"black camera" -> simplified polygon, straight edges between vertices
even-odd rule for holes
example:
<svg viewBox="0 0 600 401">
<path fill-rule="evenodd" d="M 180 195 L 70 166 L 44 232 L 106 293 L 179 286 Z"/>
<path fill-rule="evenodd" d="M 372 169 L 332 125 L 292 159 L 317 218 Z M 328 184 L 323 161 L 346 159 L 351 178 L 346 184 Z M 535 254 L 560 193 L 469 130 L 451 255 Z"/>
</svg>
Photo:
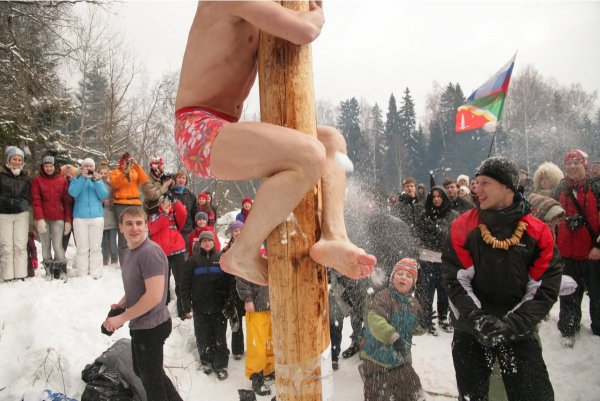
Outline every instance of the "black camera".
<svg viewBox="0 0 600 401">
<path fill-rule="evenodd" d="M 90 169 L 90 171 L 89 169 L 87 173 L 90 177 L 91 176 L 94 174 L 94 170 L 93 169 Z"/>
<path fill-rule="evenodd" d="M 174 180 L 174 174 L 168 173 L 163 173 L 160 177 L 160 183 L 163 184 L 164 182 L 169 180 L 172 179 Z"/>
<path fill-rule="evenodd" d="M 574 216 L 569 216 L 566 218 L 566 222 L 567 226 L 571 231 L 575 231 L 584 226 L 585 222 L 583 216 L 579 215 L 572 215 Z"/>
</svg>

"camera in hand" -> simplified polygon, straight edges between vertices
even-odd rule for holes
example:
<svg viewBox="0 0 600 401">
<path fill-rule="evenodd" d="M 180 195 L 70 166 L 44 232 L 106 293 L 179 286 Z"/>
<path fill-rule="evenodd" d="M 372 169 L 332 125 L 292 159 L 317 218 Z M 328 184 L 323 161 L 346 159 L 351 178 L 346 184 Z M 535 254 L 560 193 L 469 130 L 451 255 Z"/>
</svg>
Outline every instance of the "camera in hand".
<svg viewBox="0 0 600 401">
<path fill-rule="evenodd" d="M 92 176 L 94 174 L 94 170 L 93 169 L 89 169 L 91 170 L 88 170 L 87 174 L 88 176 Z"/>
<path fill-rule="evenodd" d="M 124 308 L 119 308 L 113 309 L 111 308 L 108 313 L 107 318 L 117 316 L 125 312 L 127 310 Z M 113 332 L 108 331 L 102 324 L 101 326 L 101 330 L 102 334 L 104 334 L 108 336 L 112 336 Z"/>
<path fill-rule="evenodd" d="M 160 183 L 163 184 L 164 182 L 169 180 L 172 179 L 174 180 L 174 174 L 170 173 L 163 173 L 160 177 Z"/>
<path fill-rule="evenodd" d="M 569 216 L 566 218 L 566 222 L 567 226 L 571 231 L 575 231 L 584 226 L 584 220 L 583 216 L 579 215 L 572 215 L 574 216 Z"/>
</svg>

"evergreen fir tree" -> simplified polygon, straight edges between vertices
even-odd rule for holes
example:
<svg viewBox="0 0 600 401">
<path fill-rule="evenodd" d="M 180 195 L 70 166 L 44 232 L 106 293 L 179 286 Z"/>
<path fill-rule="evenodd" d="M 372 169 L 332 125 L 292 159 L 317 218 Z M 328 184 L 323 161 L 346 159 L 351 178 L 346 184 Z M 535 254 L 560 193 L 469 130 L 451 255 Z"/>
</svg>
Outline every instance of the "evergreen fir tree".
<svg viewBox="0 0 600 401">
<path fill-rule="evenodd" d="M 421 169 L 421 159 L 419 139 L 417 133 L 415 107 L 414 103 L 410 94 L 410 90 L 406 87 L 402 100 L 402 104 L 399 110 L 400 131 L 401 145 L 399 152 L 401 156 L 401 170 L 404 176 L 417 176 Z"/>
<path fill-rule="evenodd" d="M 389 100 L 384 133 L 381 147 L 385 150 L 383 162 L 384 168 L 385 187 L 389 193 L 398 192 L 400 188 L 400 171 L 398 151 L 399 147 L 400 131 L 400 119 L 395 98 L 392 92 Z"/>
<path fill-rule="evenodd" d="M 374 143 L 374 152 L 373 156 L 375 168 L 374 174 L 375 176 L 375 186 L 379 188 L 385 188 L 385 183 L 384 179 L 385 171 L 385 164 L 386 146 L 384 132 L 385 132 L 385 128 L 382 115 L 382 110 L 376 102 L 370 113 L 371 123 L 371 127 Z"/>
<path fill-rule="evenodd" d="M 366 176 L 368 163 L 370 162 L 368 149 L 370 148 L 361 134 L 360 123 L 360 108 L 357 100 L 354 96 L 353 98 L 340 102 L 340 114 L 338 118 L 337 126 L 346 140 L 348 157 L 354 162 L 355 168 L 355 172 L 362 177 Z"/>
</svg>

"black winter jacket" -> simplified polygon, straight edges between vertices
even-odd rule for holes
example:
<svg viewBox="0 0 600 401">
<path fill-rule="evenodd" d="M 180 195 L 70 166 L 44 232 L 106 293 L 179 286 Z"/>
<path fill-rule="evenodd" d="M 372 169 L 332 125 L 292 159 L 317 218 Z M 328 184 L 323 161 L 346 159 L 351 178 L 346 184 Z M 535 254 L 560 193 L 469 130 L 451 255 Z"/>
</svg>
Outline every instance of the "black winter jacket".
<svg viewBox="0 0 600 401">
<path fill-rule="evenodd" d="M 233 297 L 235 294 L 235 276 L 225 273 L 220 267 L 219 259 L 220 261 L 221 253 L 213 249 L 208 253 L 202 249 L 186 260 L 182 274 L 182 284 L 181 284 L 183 304 L 185 312 L 188 313 L 193 307 L 194 313 L 201 313 L 210 314 L 220 312 L 227 306 L 233 302 Z"/>
<path fill-rule="evenodd" d="M 510 339 L 517 340 L 531 336 L 534 328 L 547 314 L 557 299 L 560 287 L 562 268 L 557 250 L 550 230 L 542 221 L 530 215 L 528 204 L 517 194 L 518 200 L 510 207 L 500 211 L 473 209 L 465 213 L 455 220 L 451 227 L 448 247 L 443 253 L 443 276 L 452 311 L 452 323 L 458 331 L 474 334 L 467 318 L 470 313 L 477 310 L 503 319 L 509 326 L 513 334 Z M 486 224 L 492 235 L 501 240 L 511 238 L 519 220 L 528 224 L 520 242 L 506 251 L 502 249 L 494 249 L 483 241 L 479 224 Z"/>
<path fill-rule="evenodd" d="M 18 176 L 14 176 L 10 170 L 4 166 L 0 166 L 0 214 L 17 214 L 27 211 L 31 205 L 31 197 L 30 193 L 31 183 L 31 178 L 27 173 L 22 171 Z"/>
<path fill-rule="evenodd" d="M 417 233 L 422 246 L 426 249 L 437 252 L 442 252 L 446 245 L 451 223 L 459 216 L 459 213 L 452 208 L 452 204 L 445 190 L 442 186 L 435 186 L 428 194 L 425 203 L 425 210 L 421 212 L 416 224 Z M 443 202 L 440 207 L 433 206 L 433 190 L 438 190 L 442 195 Z"/>
<path fill-rule="evenodd" d="M 195 215 L 198 213 L 197 196 L 186 187 L 182 193 L 173 190 L 171 192 L 174 197 L 181 201 L 186 208 L 187 212 L 187 217 L 185 223 L 183 227 L 180 231 L 183 235 L 187 235 L 193 231 L 195 227 Z"/>
</svg>

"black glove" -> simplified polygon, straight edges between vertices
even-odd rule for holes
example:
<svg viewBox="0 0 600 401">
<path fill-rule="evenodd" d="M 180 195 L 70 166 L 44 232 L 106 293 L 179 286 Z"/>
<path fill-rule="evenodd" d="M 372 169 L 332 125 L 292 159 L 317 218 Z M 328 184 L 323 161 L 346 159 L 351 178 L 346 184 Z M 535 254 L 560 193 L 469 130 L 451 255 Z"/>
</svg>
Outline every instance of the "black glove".
<svg viewBox="0 0 600 401">
<path fill-rule="evenodd" d="M 237 332 L 239 330 L 240 324 L 238 314 L 236 309 L 233 304 L 228 304 L 223 308 L 222 312 L 225 318 L 229 320 L 231 329 L 233 332 Z"/>
<path fill-rule="evenodd" d="M 222 312 L 223 314 L 226 319 L 231 319 L 236 312 L 234 305 L 230 303 L 226 303 L 222 310 Z"/>
<path fill-rule="evenodd" d="M 492 347 L 498 344 L 501 340 L 509 338 L 511 330 L 507 323 L 493 315 L 486 315 L 482 312 L 478 310 L 470 313 L 468 318 L 474 332 L 475 337 L 479 343 L 487 347 Z"/>
<path fill-rule="evenodd" d="M 480 310 L 478 309 L 471 312 L 467 317 L 468 321 L 472 328 L 474 336 L 479 343 L 487 347 L 493 346 L 493 344 L 488 337 L 484 336 L 481 332 L 481 325 L 483 320 L 486 315 Z"/>
<path fill-rule="evenodd" d="M 509 338 L 511 331 L 510 326 L 503 320 L 492 315 L 486 315 L 481 319 L 480 324 L 480 330 L 482 335 L 494 339 Z"/>
<path fill-rule="evenodd" d="M 400 337 L 392 344 L 392 346 L 393 350 L 399 353 L 403 353 L 405 350 L 404 340 Z"/>
<path fill-rule="evenodd" d="M 117 316 L 125 312 L 127 310 L 124 308 L 120 308 L 112 309 L 112 307 L 107 315 L 107 318 Z M 104 334 L 108 336 L 112 336 L 113 332 L 108 331 L 102 324 L 101 326 L 101 330 L 102 334 Z"/>
</svg>

